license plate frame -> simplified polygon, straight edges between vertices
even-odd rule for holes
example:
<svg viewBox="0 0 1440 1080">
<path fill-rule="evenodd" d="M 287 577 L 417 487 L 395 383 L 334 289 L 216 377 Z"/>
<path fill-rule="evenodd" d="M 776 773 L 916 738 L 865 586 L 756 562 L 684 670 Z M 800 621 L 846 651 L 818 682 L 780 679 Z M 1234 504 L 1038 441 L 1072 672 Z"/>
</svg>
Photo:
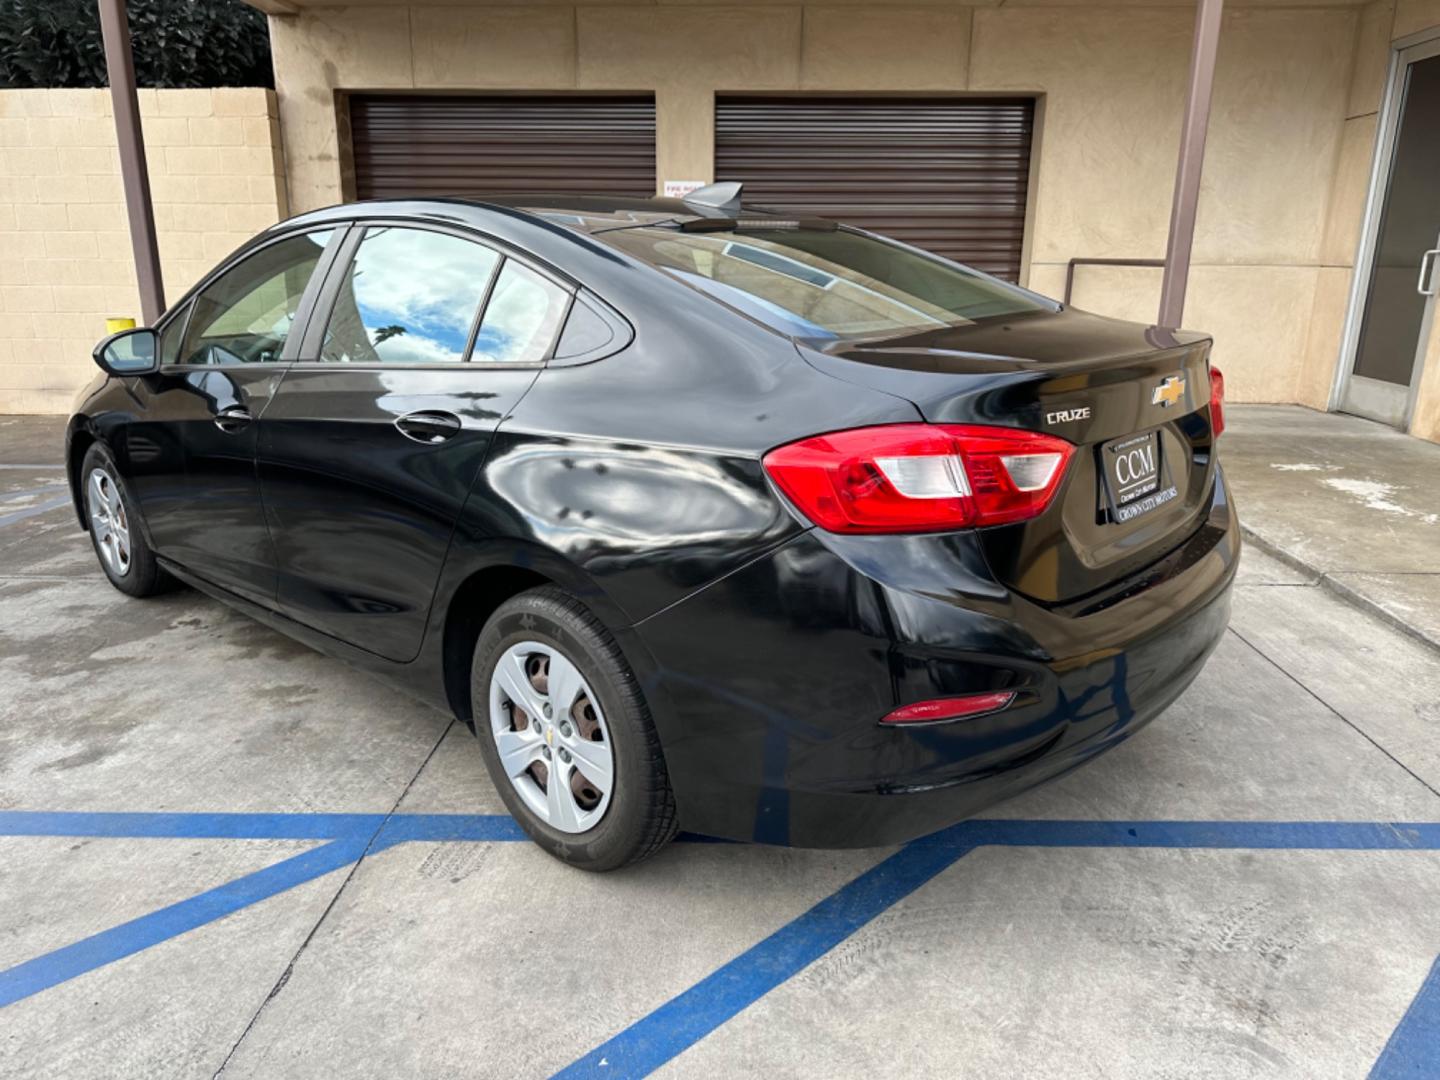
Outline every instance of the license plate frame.
<svg viewBox="0 0 1440 1080">
<path fill-rule="evenodd" d="M 1111 523 L 1125 523 L 1159 508 L 1178 495 L 1178 491 L 1170 479 L 1165 465 L 1160 427 L 1108 440 L 1099 447 L 1099 467 L 1103 500 Z"/>
</svg>

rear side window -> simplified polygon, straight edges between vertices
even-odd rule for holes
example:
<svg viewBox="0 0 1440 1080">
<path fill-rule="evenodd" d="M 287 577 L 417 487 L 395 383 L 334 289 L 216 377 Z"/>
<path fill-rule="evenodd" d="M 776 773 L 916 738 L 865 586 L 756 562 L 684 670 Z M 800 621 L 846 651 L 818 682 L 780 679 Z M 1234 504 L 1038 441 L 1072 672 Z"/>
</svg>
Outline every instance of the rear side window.
<svg viewBox="0 0 1440 1080">
<path fill-rule="evenodd" d="M 328 230 L 291 237 L 264 247 L 224 273 L 197 295 L 176 363 L 220 365 L 279 361 L 308 282 L 333 232 Z"/>
<path fill-rule="evenodd" d="M 367 229 L 342 283 L 322 341 L 320 360 L 339 363 L 432 364 L 464 361 L 476 317 L 500 258 L 498 253 L 473 241 L 437 232 L 389 226 Z"/>
<path fill-rule="evenodd" d="M 616 336 L 615 329 L 599 312 L 583 292 L 576 295 L 554 351 L 554 359 L 563 359 L 593 354 L 597 355 L 614 341 Z"/>
<path fill-rule="evenodd" d="M 546 359 L 568 305 L 570 294 L 536 272 L 513 260 L 507 260 L 498 278 L 481 322 L 473 353 L 473 360 L 491 362 L 533 363 Z"/>
</svg>

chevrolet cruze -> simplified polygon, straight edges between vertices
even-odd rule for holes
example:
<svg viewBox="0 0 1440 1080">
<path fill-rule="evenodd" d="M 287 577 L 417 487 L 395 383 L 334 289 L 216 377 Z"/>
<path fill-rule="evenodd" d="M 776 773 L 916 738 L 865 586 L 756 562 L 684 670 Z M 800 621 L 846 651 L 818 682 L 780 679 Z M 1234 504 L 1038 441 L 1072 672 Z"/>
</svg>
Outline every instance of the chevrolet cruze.
<svg viewBox="0 0 1440 1080">
<path fill-rule="evenodd" d="M 474 728 L 480 757 L 511 812 L 541 847 L 578 867 L 610 870 L 653 853 L 681 828 L 721 838 L 821 847 L 889 844 L 920 836 L 1092 758 L 1135 732 L 1185 690 L 1224 631 L 1239 529 L 1216 455 L 1224 388 L 1204 336 L 1096 317 L 916 249 L 833 222 L 754 210 L 718 186 L 682 200 L 550 199 L 388 201 L 333 207 L 278 224 L 235 253 L 151 327 L 109 337 L 94 353 L 102 372 L 82 393 L 67 432 L 67 461 L 78 515 L 113 586 L 137 598 L 186 582 L 315 647 L 373 670 L 450 709 Z"/>
</svg>

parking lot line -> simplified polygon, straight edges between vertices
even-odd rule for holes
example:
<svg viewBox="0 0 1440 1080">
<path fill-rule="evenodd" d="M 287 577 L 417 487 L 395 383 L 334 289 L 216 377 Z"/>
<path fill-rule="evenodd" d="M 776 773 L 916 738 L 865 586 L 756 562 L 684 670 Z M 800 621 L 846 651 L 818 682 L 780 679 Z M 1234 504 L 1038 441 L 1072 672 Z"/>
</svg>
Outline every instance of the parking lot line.
<svg viewBox="0 0 1440 1080">
<path fill-rule="evenodd" d="M 748 950 L 564 1068 L 557 1076 L 642 1076 L 654 1071 L 795 975 L 976 848 L 989 846 L 1270 850 L 1440 851 L 1440 823 L 1208 821 L 1099 821 L 1039 820 L 971 820 L 908 844 Z M 318 840 L 318 846 L 185 900 L 0 971 L 0 1008 L 207 924 L 396 845 L 413 842 L 516 842 L 526 836 L 506 815 L 389 814 L 102 813 L 2 811 L 0 835 L 175 839 Z M 1440 964 L 1436 962 L 1370 1073 L 1377 1080 L 1431 1074 L 1440 1062 Z"/>
<path fill-rule="evenodd" d="M 0 972 L 0 1008 L 196 928 L 357 861 L 364 852 L 369 837 L 357 836 L 331 841 L 220 886 L 86 938 Z"/>
<path fill-rule="evenodd" d="M 69 490 L 67 485 L 62 483 L 42 485 L 10 492 L 0 493 L 0 503 L 11 502 L 37 495 Z"/>
<path fill-rule="evenodd" d="M 386 820 L 385 814 L 361 814 L 169 813 L 0 811 L 0 836 L 33 836 L 278 840 L 331 840 L 360 835 L 372 836 Z"/>
<path fill-rule="evenodd" d="M 648 1075 L 773 990 L 974 849 L 986 846 L 1309 850 L 1440 850 L 1440 823 L 1281 822 L 1228 822 L 1210 821 L 1132 822 L 1025 820 L 975 820 L 962 823 L 912 843 L 710 975 L 560 1071 L 556 1077 L 636 1077 Z M 1424 1061 L 1428 1069 L 1440 1064 L 1440 1046 L 1435 1046 L 1433 1013 L 1440 1012 L 1439 985 L 1428 994 L 1424 989 L 1410 1010 L 1419 1016 L 1414 1025 L 1423 1035 L 1406 1036 L 1398 1060 Z M 1386 1080 L 1412 1073 L 1386 1073 Z"/>
<path fill-rule="evenodd" d="M 0 527 L 8 526 L 71 504 L 70 496 L 66 495 L 57 497 L 34 506 L 4 514 L 0 514 Z"/>
<path fill-rule="evenodd" d="M 1436 959 L 1418 992 L 1376 1061 L 1369 1075 L 1370 1080 L 1397 1080 L 1435 1076 L 1440 1067 L 1440 958 Z"/>
<path fill-rule="evenodd" d="M 917 840 L 864 873 L 767 938 L 556 1074 L 560 1077 L 607 1076 L 646 1076 L 799 972 L 967 854 L 973 848 Z"/>
</svg>

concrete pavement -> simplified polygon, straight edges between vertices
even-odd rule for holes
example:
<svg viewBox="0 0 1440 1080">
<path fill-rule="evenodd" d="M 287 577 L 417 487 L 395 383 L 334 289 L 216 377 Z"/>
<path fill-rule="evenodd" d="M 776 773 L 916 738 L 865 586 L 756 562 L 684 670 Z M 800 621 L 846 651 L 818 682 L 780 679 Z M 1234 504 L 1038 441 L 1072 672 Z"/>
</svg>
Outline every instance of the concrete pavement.
<svg viewBox="0 0 1440 1080">
<path fill-rule="evenodd" d="M 188 591 L 141 603 L 110 589 L 65 507 L 16 518 L 62 477 L 50 466 L 1 470 L 0 604 L 0 1002 L 0 1074 L 19 1077 L 547 1076 L 575 1064 L 577 1075 L 832 1075 L 863 1072 L 960 1075 L 1388 1077 L 1439 1073 L 1440 830 L 1440 653 L 1316 583 L 1321 577 L 1251 547 L 1244 557 L 1231 631 L 1196 684 L 1150 728 L 1096 763 L 986 814 L 1013 824 L 970 827 L 908 849 L 834 853 L 681 842 L 636 869 L 597 878 L 567 870 L 509 833 L 468 731 L 439 714 Z M 0 421 L 0 465 L 54 462 L 54 423 Z M 1262 522 L 1273 494 L 1225 446 L 1243 519 Z M 1235 409 L 1234 444 L 1263 439 Z"/>
<path fill-rule="evenodd" d="M 1440 445 L 1412 438 L 1377 423 L 1338 414 L 1326 414 L 1295 406 L 1239 406 L 1229 410 L 1230 424 L 1222 445 L 1228 476 L 1241 495 L 1241 521 L 1251 542 L 1303 571 L 1309 578 L 1440 649 Z"/>
</svg>

